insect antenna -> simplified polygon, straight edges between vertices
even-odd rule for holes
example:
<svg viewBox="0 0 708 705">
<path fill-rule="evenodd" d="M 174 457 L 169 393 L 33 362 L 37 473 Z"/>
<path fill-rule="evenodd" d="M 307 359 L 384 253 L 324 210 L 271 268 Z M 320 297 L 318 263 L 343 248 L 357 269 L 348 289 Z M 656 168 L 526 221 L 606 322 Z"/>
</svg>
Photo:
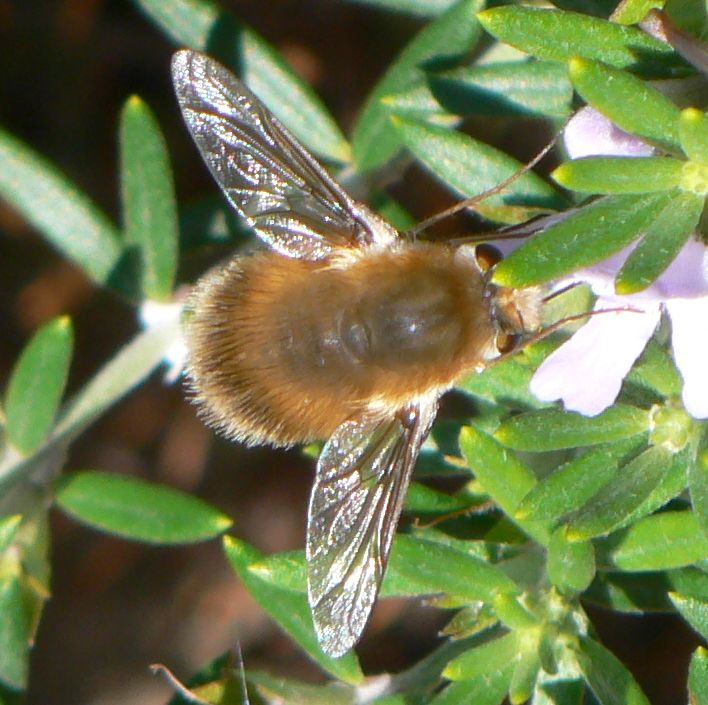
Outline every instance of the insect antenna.
<svg viewBox="0 0 708 705">
<path fill-rule="evenodd" d="M 463 200 L 436 214 L 422 221 L 412 228 L 404 232 L 404 236 L 413 240 L 418 234 L 444 219 L 449 217 L 467 208 L 472 208 L 482 201 L 505 190 L 509 185 L 536 166 L 550 151 L 556 144 L 566 125 L 567 121 L 549 143 L 531 160 L 514 173 L 493 187 L 481 193 Z M 505 237 L 522 237 L 526 235 L 508 235 Z"/>
</svg>

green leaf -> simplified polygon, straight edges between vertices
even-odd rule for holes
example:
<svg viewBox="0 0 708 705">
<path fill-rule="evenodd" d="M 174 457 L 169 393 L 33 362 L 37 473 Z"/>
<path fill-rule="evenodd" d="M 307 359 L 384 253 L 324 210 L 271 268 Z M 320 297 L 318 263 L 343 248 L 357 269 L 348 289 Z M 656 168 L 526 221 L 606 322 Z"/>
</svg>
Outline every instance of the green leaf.
<svg viewBox="0 0 708 705">
<path fill-rule="evenodd" d="M 708 651 L 702 647 L 698 647 L 694 653 L 690 662 L 688 679 L 689 701 L 692 705 L 703 705 L 708 702 Z"/>
<path fill-rule="evenodd" d="M 704 198 L 692 193 L 679 193 L 676 197 L 656 218 L 649 226 L 636 248 L 632 251 L 619 272 L 615 284 L 615 290 L 618 295 L 632 294 L 645 288 L 655 281 L 663 271 L 667 269 L 695 229 L 704 207 Z"/>
<path fill-rule="evenodd" d="M 364 677 L 353 651 L 338 659 L 334 659 L 323 653 L 316 639 L 306 595 L 277 587 L 261 578 L 258 574 L 252 570 L 252 566 L 262 564 L 264 556 L 247 544 L 231 536 L 225 536 L 224 547 L 229 562 L 255 600 L 281 627 L 296 642 L 326 671 L 335 677 L 348 683 L 360 683 Z"/>
<path fill-rule="evenodd" d="M 516 61 L 463 67 L 446 72 L 430 75 L 428 81 L 432 97 L 450 113 L 461 115 L 533 115 L 557 118 L 568 116 L 573 92 L 565 67 L 557 63 L 540 61 Z"/>
<path fill-rule="evenodd" d="M 470 507 L 470 502 L 464 498 L 458 497 L 444 493 L 417 482 L 412 482 L 409 487 L 405 498 L 404 511 L 411 513 L 419 517 L 424 516 L 437 516 L 455 512 Z"/>
<path fill-rule="evenodd" d="M 674 454 L 660 445 L 649 448 L 628 463 L 579 510 L 571 516 L 568 523 L 567 536 L 571 541 L 581 541 L 607 534 L 621 526 L 647 499 L 660 484 L 672 462 Z"/>
<path fill-rule="evenodd" d="M 609 67 L 598 62 L 575 58 L 569 62 L 570 75 L 576 90 L 587 102 L 627 132 L 656 143 L 676 152 L 680 151 L 679 136 L 680 109 L 660 92 L 630 73 Z"/>
<path fill-rule="evenodd" d="M 82 389 L 71 401 L 62 412 L 52 435 L 53 441 L 73 438 L 88 426 L 110 406 L 136 386 L 152 372 L 161 362 L 169 346 L 179 339 L 179 325 L 176 320 L 174 323 L 148 329 L 138 335 L 115 355 Z"/>
<path fill-rule="evenodd" d="M 455 548 L 431 541 L 406 535 L 398 535 L 395 540 L 384 584 L 386 588 L 385 595 L 435 594 L 442 593 L 468 601 L 484 600 L 490 601 L 500 594 L 515 595 L 520 591 L 515 582 L 500 569 L 481 559 L 463 552 Z"/>
<path fill-rule="evenodd" d="M 595 556 L 592 542 L 568 542 L 565 533 L 565 528 L 561 527 L 552 534 L 548 547 L 548 575 L 551 582 L 562 592 L 582 592 L 589 586 L 595 574 Z"/>
<path fill-rule="evenodd" d="M 117 230 L 105 214 L 98 209 L 86 196 L 51 164 L 18 139 L 0 129 L 0 195 L 17 210 L 35 227 L 64 255 L 75 262 L 97 283 L 104 284 L 108 282 L 122 254 L 122 247 Z"/>
<path fill-rule="evenodd" d="M 381 99 L 387 96 L 407 91 L 424 81 L 424 69 L 443 68 L 459 61 L 476 43 L 481 33 L 475 14 L 482 5 L 481 0 L 460 0 L 437 19 L 422 30 L 403 50 L 390 66 L 370 94 L 354 128 L 352 146 L 355 162 L 361 171 L 372 170 L 391 158 L 401 147 L 401 138 L 390 122 L 390 109 Z"/>
<path fill-rule="evenodd" d="M 683 383 L 670 354 L 660 345 L 656 341 L 651 340 L 639 359 L 625 379 L 630 383 L 657 393 L 661 397 L 679 396 Z"/>
<path fill-rule="evenodd" d="M 532 471 L 512 453 L 501 445 L 491 436 L 469 425 L 462 429 L 459 441 L 461 450 L 477 479 L 484 489 L 509 517 L 514 517 L 522 498 L 536 485 L 536 478 Z M 533 536 L 544 543 L 547 539 L 547 531 L 537 523 L 521 520 L 520 525 Z"/>
<path fill-rule="evenodd" d="M 549 528 L 555 526 L 564 515 L 583 506 L 598 490 L 616 475 L 618 466 L 626 457 L 637 450 L 643 439 L 636 437 L 612 443 L 602 444 L 592 449 L 562 465 L 535 485 L 518 506 L 515 517 L 521 519 L 529 518 L 543 523 Z"/>
<path fill-rule="evenodd" d="M 473 679 L 457 681 L 451 683 L 428 704 L 431 705 L 471 705 L 500 705 L 504 699 L 508 690 L 513 672 L 512 666 L 507 666 Z"/>
<path fill-rule="evenodd" d="M 694 108 L 687 108 L 681 112 L 679 122 L 679 138 L 683 151 L 690 159 L 702 164 L 708 164 L 708 120 L 702 111 Z"/>
<path fill-rule="evenodd" d="M 696 462 L 689 464 L 688 479 L 692 505 L 704 535 L 708 537 L 708 431 L 704 430 L 705 436 L 701 447 L 697 455 Z"/>
<path fill-rule="evenodd" d="M 589 417 L 577 413 L 551 409 L 527 412 L 511 418 L 502 424 L 495 433 L 495 437 L 504 444 L 518 450 L 531 451 L 536 452 L 578 447 L 627 439 L 647 431 L 650 425 L 649 411 L 621 404 L 616 404 L 597 416 Z"/>
<path fill-rule="evenodd" d="M 0 578 L 0 645 L 0 681 L 13 690 L 24 690 L 27 685 L 30 629 L 28 622 L 22 587 L 19 578 L 15 575 L 5 575 Z"/>
<path fill-rule="evenodd" d="M 211 539 L 228 529 L 233 524 L 229 518 L 202 500 L 167 486 L 152 484 L 136 477 L 100 472 L 76 472 L 61 478 L 56 491 L 56 503 L 65 512 L 75 519 L 96 529 L 134 540 L 163 545 L 190 543 Z"/>
<path fill-rule="evenodd" d="M 8 440 L 25 455 L 29 455 L 41 445 L 51 429 L 66 384 L 73 345 L 73 330 L 69 316 L 61 316 L 47 323 L 38 330 L 24 349 L 11 374 L 5 400 L 6 432 Z"/>
<path fill-rule="evenodd" d="M 679 187 L 684 161 L 670 157 L 587 157 L 566 162 L 553 171 L 551 176 L 564 187 L 577 191 L 590 193 L 611 194 L 630 193 L 639 194 L 673 189 Z"/>
<path fill-rule="evenodd" d="M 666 0 L 623 0 L 612 14 L 611 19 L 615 22 L 625 25 L 630 25 L 637 24 L 643 20 L 650 11 L 655 8 L 661 8 L 665 4 Z"/>
<path fill-rule="evenodd" d="M 289 705 L 352 705 L 352 688 L 340 682 L 333 682 L 322 685 L 314 685 L 280 677 L 275 677 L 263 672 L 254 672 L 249 669 L 247 676 L 248 683 L 256 686 L 259 695 L 265 698 L 267 703 L 281 703 Z M 207 699 L 208 703 L 214 702 L 223 705 L 249 705 L 249 703 L 241 700 L 241 693 L 235 696 L 240 699 L 234 701 L 233 696 L 229 699 Z M 378 699 L 372 702 L 379 703 Z"/>
<path fill-rule="evenodd" d="M 708 556 L 708 539 L 701 531 L 694 513 L 687 511 L 667 511 L 644 518 L 635 523 L 626 530 L 615 544 L 610 556 L 613 565 L 625 571 L 642 571 L 663 570 L 685 566 L 704 559 Z"/>
<path fill-rule="evenodd" d="M 176 44 L 207 52 L 235 68 L 242 79 L 277 117 L 311 150 L 323 157 L 337 162 L 348 162 L 351 156 L 349 145 L 325 107 L 309 86 L 304 83 L 283 59 L 260 35 L 209 0 L 172 0 L 168 4 L 162 0 L 136 0 L 138 5 Z"/>
<path fill-rule="evenodd" d="M 701 635 L 703 639 L 708 640 L 708 601 L 703 601 L 690 597 L 680 595 L 672 592 L 669 596 L 673 604 L 686 621 Z"/>
<path fill-rule="evenodd" d="M 4 553 L 13 543 L 19 527 L 23 518 L 21 514 L 13 514 L 0 517 L 0 555 Z"/>
<path fill-rule="evenodd" d="M 675 192 L 655 194 L 607 196 L 579 209 L 561 221 L 533 236 L 496 266 L 493 281 L 503 286 L 522 287 L 539 284 L 591 265 L 608 257 L 621 249 L 644 232 L 675 197 Z"/>
<path fill-rule="evenodd" d="M 493 8 L 479 13 L 478 17 L 485 29 L 500 40 L 539 58 L 557 61 L 566 61 L 577 56 L 599 60 L 617 67 L 638 67 L 640 59 L 657 63 L 669 57 L 672 51 L 669 46 L 633 27 L 626 27 L 597 18 L 571 12 L 514 6 Z"/>
<path fill-rule="evenodd" d="M 586 637 L 580 637 L 579 642 L 578 662 L 590 688 L 598 701 L 599 705 L 651 705 L 630 673 L 614 655 L 598 643 Z"/>
<path fill-rule="evenodd" d="M 178 231 L 177 212 L 172 175 L 166 144 L 154 115 L 139 97 L 133 96 L 126 102 L 121 113 L 120 134 L 121 180 L 125 236 L 126 243 L 137 247 L 140 251 L 141 277 L 141 291 L 145 297 L 160 301 L 167 301 L 171 297 L 177 266 Z"/>
<path fill-rule="evenodd" d="M 495 403 L 501 403 L 506 407 L 525 409 L 530 409 L 548 406 L 549 404 L 538 400 L 529 390 L 529 385 L 535 370 L 522 357 L 525 353 L 519 350 L 519 354 L 488 367 L 481 372 L 471 372 L 455 385 L 457 389 Z"/>
<path fill-rule="evenodd" d="M 422 164 L 458 194 L 464 196 L 476 195 L 495 186 L 522 168 L 523 164 L 494 148 L 464 134 L 421 122 L 396 117 L 392 119 L 404 144 Z M 533 172 L 527 172 L 521 176 L 502 193 L 492 196 L 484 202 L 489 205 L 525 203 L 549 208 L 563 206 L 563 201 L 555 190 Z"/>
<path fill-rule="evenodd" d="M 465 681 L 480 678 L 490 674 L 494 676 L 508 670 L 510 665 L 515 665 L 519 652 L 519 632 L 509 632 L 472 649 L 450 661 L 443 672 L 443 676 L 454 681 Z"/>
<path fill-rule="evenodd" d="M 532 649 L 527 648 L 521 651 L 517 662 L 514 671 L 509 688 L 509 700 L 512 705 L 520 705 L 528 701 L 532 696 L 540 668 L 540 661 L 536 647 Z"/>
</svg>

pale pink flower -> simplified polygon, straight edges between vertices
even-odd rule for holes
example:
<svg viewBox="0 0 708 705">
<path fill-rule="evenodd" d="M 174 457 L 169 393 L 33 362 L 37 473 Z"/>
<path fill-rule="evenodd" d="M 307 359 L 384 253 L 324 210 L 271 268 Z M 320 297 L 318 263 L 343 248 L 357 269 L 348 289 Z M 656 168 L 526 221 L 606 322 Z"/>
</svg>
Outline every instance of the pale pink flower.
<svg viewBox="0 0 708 705">
<path fill-rule="evenodd" d="M 591 319 L 541 364 L 532 379 L 530 386 L 531 392 L 543 401 L 562 400 L 566 409 L 592 417 L 608 408 L 616 399 L 624 379 L 652 336 L 664 311 L 671 321 L 671 342 L 675 362 L 683 378 L 682 400 L 687 411 L 695 418 L 708 418 L 708 247 L 692 236 L 671 264 L 652 285 L 640 292 L 630 295 L 616 295 L 614 288 L 614 279 L 634 245 L 595 265 L 578 271 L 556 283 L 558 289 L 575 282 L 586 282 L 597 296 L 595 309 L 626 308 L 633 310 L 597 315 Z M 600 114 L 581 111 L 582 115 L 571 120 L 565 133 L 572 135 L 566 146 L 572 158 L 602 154 L 643 155 L 641 140 L 621 131 Z M 618 137 L 614 148 L 597 136 L 611 133 Z"/>
</svg>

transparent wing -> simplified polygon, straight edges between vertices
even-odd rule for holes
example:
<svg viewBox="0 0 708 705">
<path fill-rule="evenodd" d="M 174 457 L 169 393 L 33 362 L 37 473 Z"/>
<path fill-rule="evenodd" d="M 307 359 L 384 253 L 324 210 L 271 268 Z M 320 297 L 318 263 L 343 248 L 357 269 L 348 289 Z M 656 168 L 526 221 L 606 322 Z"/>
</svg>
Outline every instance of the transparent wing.
<svg viewBox="0 0 708 705">
<path fill-rule="evenodd" d="M 358 246 L 397 237 L 394 230 L 364 206 L 353 201 L 330 177 L 245 85 L 223 66 L 204 54 L 186 49 L 175 53 L 172 62 L 173 82 L 184 119 L 210 171 L 232 205 L 266 243 L 286 256 L 311 259 L 326 257 L 337 247 Z"/>
<path fill-rule="evenodd" d="M 377 596 L 408 484 L 421 445 L 429 431 L 437 408 L 437 399 L 410 405 L 391 418 L 377 419 L 365 417 L 343 423 L 328 441 L 320 455 L 315 482 L 310 499 L 307 535 L 308 593 L 316 634 L 324 651 L 334 657 L 342 655 L 354 645 L 361 635 Z"/>
</svg>

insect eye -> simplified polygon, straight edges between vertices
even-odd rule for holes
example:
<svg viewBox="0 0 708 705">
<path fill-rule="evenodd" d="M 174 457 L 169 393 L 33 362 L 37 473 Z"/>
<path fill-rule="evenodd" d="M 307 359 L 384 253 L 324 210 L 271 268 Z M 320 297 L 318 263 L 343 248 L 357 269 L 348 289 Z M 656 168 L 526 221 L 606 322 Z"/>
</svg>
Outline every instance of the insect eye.
<svg viewBox="0 0 708 705">
<path fill-rule="evenodd" d="M 496 337 L 495 344 L 499 353 L 504 354 L 511 352 L 515 349 L 520 341 L 521 335 L 505 332 L 499 332 Z"/>
<path fill-rule="evenodd" d="M 482 272 L 487 272 L 499 262 L 502 258 L 502 256 L 498 249 L 488 244 L 484 243 L 479 245 L 475 249 L 475 257 L 478 265 Z"/>
</svg>

